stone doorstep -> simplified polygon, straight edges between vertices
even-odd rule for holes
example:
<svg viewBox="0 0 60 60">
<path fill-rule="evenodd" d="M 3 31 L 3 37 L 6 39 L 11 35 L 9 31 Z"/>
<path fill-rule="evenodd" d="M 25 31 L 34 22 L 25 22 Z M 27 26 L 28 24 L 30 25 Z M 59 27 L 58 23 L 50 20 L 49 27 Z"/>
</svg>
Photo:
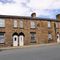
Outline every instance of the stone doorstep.
<svg viewBox="0 0 60 60">
<path fill-rule="evenodd" d="M 0 51 L 13 49 L 22 48 L 34 47 L 38 47 L 43 46 L 41 47 L 46 46 L 57 45 L 59 43 L 49 43 L 47 44 L 41 44 L 29 45 L 22 46 L 12 47 L 4 47 L 0 48 Z"/>
</svg>

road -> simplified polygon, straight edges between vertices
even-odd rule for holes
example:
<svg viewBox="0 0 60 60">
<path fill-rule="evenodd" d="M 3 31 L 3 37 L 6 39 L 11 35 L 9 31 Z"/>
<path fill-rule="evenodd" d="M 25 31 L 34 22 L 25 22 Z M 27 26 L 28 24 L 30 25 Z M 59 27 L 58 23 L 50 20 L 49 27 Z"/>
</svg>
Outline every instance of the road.
<svg viewBox="0 0 60 60">
<path fill-rule="evenodd" d="M 24 48 L 14 49 L 2 51 L 0 53 L 0 60 L 60 60 L 60 45 L 53 45 L 51 46 L 47 46 L 33 47 Z"/>
</svg>

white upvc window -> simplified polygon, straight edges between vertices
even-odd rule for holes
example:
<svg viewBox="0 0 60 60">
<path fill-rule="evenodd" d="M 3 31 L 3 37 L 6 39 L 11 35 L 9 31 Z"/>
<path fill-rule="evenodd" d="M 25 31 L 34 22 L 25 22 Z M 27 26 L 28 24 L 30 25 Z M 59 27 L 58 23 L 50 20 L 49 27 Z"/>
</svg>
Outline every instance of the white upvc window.
<svg viewBox="0 0 60 60">
<path fill-rule="evenodd" d="M 0 19 L 0 27 L 5 27 L 5 19 Z"/>
<path fill-rule="evenodd" d="M 31 21 L 31 28 L 36 28 L 36 25 L 34 21 Z"/>
<path fill-rule="evenodd" d="M 58 28 L 58 23 L 56 21 L 56 28 Z"/>
<path fill-rule="evenodd" d="M 60 22 L 56 22 L 56 28 L 60 28 Z"/>
<path fill-rule="evenodd" d="M 51 40 L 52 38 L 52 37 L 51 33 L 48 33 L 48 40 Z"/>
<path fill-rule="evenodd" d="M 20 20 L 20 28 L 23 28 L 23 22 L 24 21 Z"/>
<path fill-rule="evenodd" d="M 0 43 L 4 43 L 5 42 L 5 38 L 4 33 L 0 33 Z"/>
<path fill-rule="evenodd" d="M 14 24 L 13 22 L 15 29 L 17 26 L 17 20 L 14 20 Z"/>
<path fill-rule="evenodd" d="M 48 21 L 48 28 L 51 28 L 51 23 L 52 22 Z"/>
</svg>

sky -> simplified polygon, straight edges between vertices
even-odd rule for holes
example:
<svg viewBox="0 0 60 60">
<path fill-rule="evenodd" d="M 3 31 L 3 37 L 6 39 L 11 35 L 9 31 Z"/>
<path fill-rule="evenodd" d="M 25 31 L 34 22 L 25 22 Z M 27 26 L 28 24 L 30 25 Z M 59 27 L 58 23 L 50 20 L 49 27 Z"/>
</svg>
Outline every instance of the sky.
<svg viewBox="0 0 60 60">
<path fill-rule="evenodd" d="M 37 17 L 44 18 L 49 18 L 56 19 L 56 15 L 59 14 L 60 14 L 60 0 L 0 0 L 0 15 L 10 15 L 23 16 L 31 16 L 31 13 L 35 12 Z"/>
</svg>

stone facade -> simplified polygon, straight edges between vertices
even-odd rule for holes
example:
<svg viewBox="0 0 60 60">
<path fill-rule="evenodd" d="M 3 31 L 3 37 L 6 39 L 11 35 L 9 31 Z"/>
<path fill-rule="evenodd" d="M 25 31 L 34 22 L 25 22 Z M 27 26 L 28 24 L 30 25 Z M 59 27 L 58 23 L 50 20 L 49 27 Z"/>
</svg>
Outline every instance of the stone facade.
<svg viewBox="0 0 60 60">
<path fill-rule="evenodd" d="M 57 40 L 57 32 L 60 32 L 60 29 L 56 29 L 56 22 L 60 22 L 58 18 L 58 20 L 52 19 L 45 19 L 41 18 L 43 19 L 35 17 L 33 18 L 34 17 L 29 17 L 15 16 L 7 16 L 1 15 L 0 18 L 3 19 L 1 18 L 5 19 L 5 26 L 3 29 L 1 26 L 0 31 L 0 32 L 4 32 L 5 38 L 4 37 L 5 41 L 2 45 L 1 43 L 0 46 L 13 46 L 13 37 L 12 39 L 14 32 L 15 34 L 15 32 L 19 34 L 21 32 L 25 35 L 24 38 L 24 45 L 36 44 L 49 43 L 56 42 Z M 35 39 L 36 37 L 36 43 L 31 43 L 31 38 L 30 33 L 32 32 L 36 33 Z M 34 21 L 36 25 L 36 28 L 31 28 L 31 24 L 29 23 L 32 21 Z M 13 24 L 14 20 L 17 20 L 17 25 L 18 23 L 17 28 L 14 28 L 13 26 L 14 22 Z M 20 28 L 19 25 L 20 22 L 18 21 L 22 20 L 23 22 L 23 28 Z M 50 40 L 48 40 L 48 34 L 49 32 L 52 36 L 52 39 Z M 48 21 L 50 21 L 51 25 L 50 29 L 49 27 L 48 29 Z M 36 15 L 35 14 L 35 16 L 36 16 Z"/>
</svg>

